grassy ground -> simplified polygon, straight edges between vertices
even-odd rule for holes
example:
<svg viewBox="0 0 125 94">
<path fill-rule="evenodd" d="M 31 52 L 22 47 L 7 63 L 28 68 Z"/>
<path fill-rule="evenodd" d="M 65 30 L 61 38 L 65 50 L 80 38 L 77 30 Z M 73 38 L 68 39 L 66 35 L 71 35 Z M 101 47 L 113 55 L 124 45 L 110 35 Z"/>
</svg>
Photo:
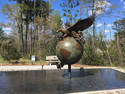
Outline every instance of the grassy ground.
<svg viewBox="0 0 125 94">
<path fill-rule="evenodd" d="M 45 61 L 43 60 L 41 60 L 34 62 L 28 59 L 21 58 L 18 60 L 12 60 L 8 61 L 3 59 L 1 55 L 0 58 L 0 63 L 7 65 L 13 64 L 26 65 L 30 65 L 35 64 L 33 65 L 40 64 L 49 64 Z"/>
<path fill-rule="evenodd" d="M 0 56 L 0 63 L 7 63 L 7 61 L 3 59 L 1 55 Z"/>
<path fill-rule="evenodd" d="M 48 64 L 45 60 L 41 60 L 34 62 L 29 59 L 20 58 L 17 62 L 17 60 L 13 60 L 9 61 L 3 59 L 1 55 L 0 56 L 0 64 L 7 65 L 14 65 L 12 64 L 17 65 L 37 65 L 46 64 L 44 65 L 49 64 L 49 62 Z M 82 65 L 82 64 L 78 62 L 79 63 L 77 63 L 72 66 L 77 66 L 75 67 L 80 66 L 78 67 L 82 66 L 86 67 L 85 66 L 87 67 L 88 66 L 93 66 L 91 65 Z M 124 69 L 125 69 L 125 66 L 120 67 L 122 66 L 111 66 L 114 67 L 118 67 Z"/>
</svg>

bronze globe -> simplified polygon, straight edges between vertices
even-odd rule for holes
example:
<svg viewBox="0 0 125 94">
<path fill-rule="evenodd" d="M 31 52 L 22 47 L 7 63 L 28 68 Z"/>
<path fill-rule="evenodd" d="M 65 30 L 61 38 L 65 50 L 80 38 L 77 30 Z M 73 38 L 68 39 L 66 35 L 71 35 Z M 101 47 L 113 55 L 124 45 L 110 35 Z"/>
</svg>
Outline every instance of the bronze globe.
<svg viewBox="0 0 125 94">
<path fill-rule="evenodd" d="M 60 65 L 69 64 L 73 64 L 79 61 L 82 56 L 83 51 L 83 47 L 80 41 L 75 40 L 73 37 L 67 37 L 65 38 L 64 39 L 64 40 L 59 41 L 56 47 L 56 52 L 57 56 L 61 62 L 62 64 Z"/>
</svg>

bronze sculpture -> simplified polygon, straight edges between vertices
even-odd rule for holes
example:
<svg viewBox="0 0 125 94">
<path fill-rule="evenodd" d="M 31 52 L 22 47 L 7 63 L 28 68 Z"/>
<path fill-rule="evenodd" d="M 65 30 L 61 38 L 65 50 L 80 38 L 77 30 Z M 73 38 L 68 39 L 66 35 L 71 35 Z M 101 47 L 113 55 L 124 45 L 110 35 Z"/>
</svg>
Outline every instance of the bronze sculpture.
<svg viewBox="0 0 125 94">
<path fill-rule="evenodd" d="M 68 64 L 68 68 L 70 73 L 71 71 L 71 64 L 73 64 L 79 61 L 82 55 L 83 51 L 83 45 L 85 42 L 83 38 L 83 34 L 82 31 L 86 29 L 92 25 L 95 19 L 95 15 L 89 17 L 88 18 L 79 20 L 78 22 L 71 26 L 68 23 L 68 27 L 69 25 L 70 27 L 59 30 L 56 32 L 61 32 L 62 34 L 63 35 L 59 36 L 59 41 L 56 47 L 56 50 L 57 56 L 61 62 L 58 66 L 60 68 L 64 66 L 62 65 Z"/>
<path fill-rule="evenodd" d="M 71 26 L 70 26 L 68 22 L 68 28 L 63 29 L 56 31 L 58 32 L 62 32 L 63 34 L 62 38 L 63 37 L 64 38 L 70 36 L 74 37 L 76 40 L 78 37 L 79 41 L 81 36 L 82 36 L 82 31 L 86 29 L 92 25 L 94 21 L 95 17 L 95 15 L 89 17 L 88 18 L 79 20 L 78 22 Z"/>
</svg>

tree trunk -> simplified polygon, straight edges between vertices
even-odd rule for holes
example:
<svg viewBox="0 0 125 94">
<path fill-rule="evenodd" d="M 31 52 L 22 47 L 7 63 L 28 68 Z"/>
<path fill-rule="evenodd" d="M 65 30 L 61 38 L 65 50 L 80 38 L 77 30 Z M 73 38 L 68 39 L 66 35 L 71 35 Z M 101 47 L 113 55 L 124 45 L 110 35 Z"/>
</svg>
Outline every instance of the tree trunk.
<svg viewBox="0 0 125 94">
<path fill-rule="evenodd" d="M 26 23 L 26 30 L 25 43 L 25 55 L 27 55 L 28 49 L 28 33 L 29 25 L 30 24 Z"/>
<path fill-rule="evenodd" d="M 22 44 L 22 48 L 23 56 L 25 52 L 24 51 L 24 40 L 23 35 L 24 37 L 23 28 L 23 22 L 21 25 L 21 36 Z"/>
<path fill-rule="evenodd" d="M 94 49 L 95 47 L 95 20 L 93 23 L 93 42 L 92 45 Z M 95 0 L 93 0 L 92 3 L 93 3 L 92 8 L 93 8 L 92 11 L 92 15 L 94 15 L 94 10 L 95 4 Z"/>
<path fill-rule="evenodd" d="M 24 56 L 24 42 L 23 35 L 24 37 L 23 30 L 23 25 L 22 16 L 22 12 L 20 16 L 21 20 L 19 23 L 21 24 L 18 24 L 18 26 L 19 32 L 18 30 L 19 36 L 19 40 L 20 46 L 20 50 L 23 54 Z"/>
<path fill-rule="evenodd" d="M 35 39 L 36 41 L 35 36 L 35 29 L 36 31 L 35 27 L 34 25 L 34 27 L 33 38 L 33 45 L 32 43 L 33 47 L 33 55 L 35 51 Z"/>
<path fill-rule="evenodd" d="M 110 64 L 112 67 L 112 63 L 111 58 L 109 54 L 108 48 L 106 48 L 106 51 L 108 58 Z"/>
<path fill-rule="evenodd" d="M 117 32 L 117 45 L 119 56 L 120 60 L 120 64 L 124 63 L 123 62 L 123 59 L 121 49 L 119 41 L 119 37 Z"/>
<path fill-rule="evenodd" d="M 32 56 L 32 45 L 33 47 L 32 43 L 33 45 L 32 36 L 32 23 L 31 26 L 31 45 L 30 43 L 31 47 L 30 46 L 31 50 L 30 48 L 30 53 Z"/>
<path fill-rule="evenodd" d="M 36 26 L 36 33 L 35 38 L 36 36 L 35 40 L 36 38 L 35 43 L 36 47 L 35 48 L 35 53 L 37 56 L 38 50 L 38 26 Z"/>
</svg>

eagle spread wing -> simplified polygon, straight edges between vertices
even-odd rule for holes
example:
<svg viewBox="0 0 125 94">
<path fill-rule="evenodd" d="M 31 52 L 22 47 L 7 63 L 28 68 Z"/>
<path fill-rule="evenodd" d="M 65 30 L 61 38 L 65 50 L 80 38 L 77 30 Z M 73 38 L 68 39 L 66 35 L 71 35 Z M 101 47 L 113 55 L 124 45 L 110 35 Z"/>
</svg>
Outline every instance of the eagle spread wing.
<svg viewBox="0 0 125 94">
<path fill-rule="evenodd" d="M 76 31 L 74 32 L 82 31 L 86 29 L 92 25 L 95 19 L 95 18 L 94 14 L 93 16 L 91 16 L 85 19 L 80 20 L 76 23 L 67 29 L 69 32 Z"/>
</svg>

